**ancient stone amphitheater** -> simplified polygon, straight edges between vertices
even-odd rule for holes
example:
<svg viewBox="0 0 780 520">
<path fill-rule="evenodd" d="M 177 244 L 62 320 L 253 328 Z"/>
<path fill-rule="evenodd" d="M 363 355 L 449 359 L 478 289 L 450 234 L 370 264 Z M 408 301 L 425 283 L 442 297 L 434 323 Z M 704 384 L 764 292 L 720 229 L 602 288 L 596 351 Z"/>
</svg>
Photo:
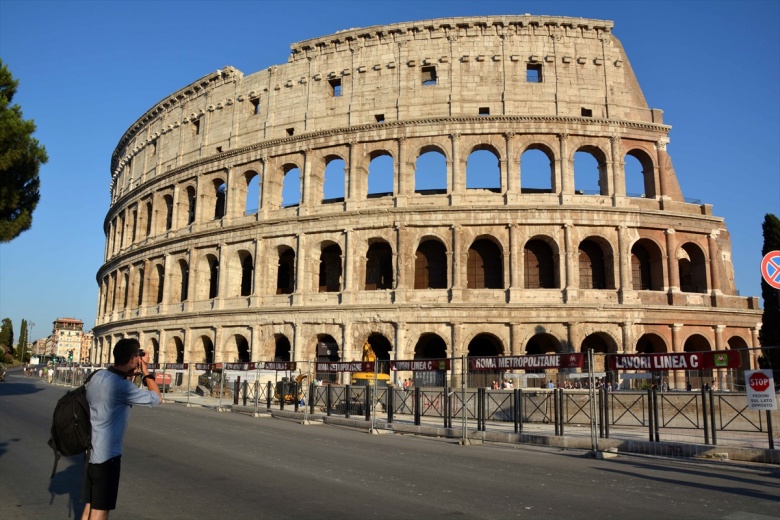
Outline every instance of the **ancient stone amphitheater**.
<svg viewBox="0 0 780 520">
<path fill-rule="evenodd" d="M 293 44 L 288 61 L 249 75 L 230 67 L 211 73 L 161 100 L 138 119 L 122 137 L 112 157 L 111 206 L 105 221 L 105 261 L 98 273 L 99 295 L 93 361 L 108 361 L 112 343 L 123 336 L 134 336 L 162 362 L 358 360 L 367 340 L 381 359 L 455 358 L 452 375 L 458 380 L 462 355 L 518 355 L 557 352 L 678 352 L 758 347 L 758 298 L 736 295 L 728 230 L 708 204 L 683 198 L 667 149 L 669 130 L 659 109 L 650 109 L 610 21 L 527 15 L 440 19 L 354 29 Z M 670 381 L 674 387 L 685 383 L 681 374 Z"/>
</svg>

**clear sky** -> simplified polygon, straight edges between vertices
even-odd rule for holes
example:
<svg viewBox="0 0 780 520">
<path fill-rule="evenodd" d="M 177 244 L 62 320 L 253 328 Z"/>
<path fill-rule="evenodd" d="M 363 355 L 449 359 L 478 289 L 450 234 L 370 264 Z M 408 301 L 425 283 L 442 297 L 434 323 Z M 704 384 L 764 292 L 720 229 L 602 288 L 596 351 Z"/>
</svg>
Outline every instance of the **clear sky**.
<svg viewBox="0 0 780 520">
<path fill-rule="evenodd" d="M 15 101 L 37 125 L 36 137 L 46 147 L 50 160 L 41 170 L 41 197 L 31 228 L 9 244 L 0 245 L 0 318 L 12 318 L 16 340 L 22 319 L 33 322 L 32 340 L 49 335 L 58 316 L 80 318 L 88 331 L 94 326 L 98 295 L 96 273 L 103 260 L 105 240 L 103 222 L 109 206 L 110 157 L 121 136 L 136 119 L 164 97 L 207 74 L 230 64 L 248 75 L 287 60 L 291 43 L 346 29 L 441 17 L 510 14 L 552 15 L 614 20 L 614 34 L 621 40 L 650 107 L 664 110 L 664 122 L 673 127 L 668 148 L 684 195 L 713 205 L 713 214 L 724 218 L 731 235 L 736 283 L 741 295 L 760 296 L 761 224 L 766 213 L 780 214 L 780 4 L 779 0 L 737 1 L 522 1 L 456 0 L 254 1 L 72 1 L 0 0 L 0 57 L 20 83 Z"/>
</svg>

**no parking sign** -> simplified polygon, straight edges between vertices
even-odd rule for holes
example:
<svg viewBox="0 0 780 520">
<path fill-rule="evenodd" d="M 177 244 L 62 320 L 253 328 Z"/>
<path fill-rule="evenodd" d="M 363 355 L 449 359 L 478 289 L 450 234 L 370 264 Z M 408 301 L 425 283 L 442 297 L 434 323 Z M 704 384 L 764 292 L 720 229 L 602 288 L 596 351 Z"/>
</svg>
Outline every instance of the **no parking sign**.
<svg viewBox="0 0 780 520">
<path fill-rule="evenodd" d="M 772 288 L 780 289 L 780 251 L 776 250 L 768 253 L 763 257 L 761 265 L 761 272 L 764 279 Z"/>
</svg>

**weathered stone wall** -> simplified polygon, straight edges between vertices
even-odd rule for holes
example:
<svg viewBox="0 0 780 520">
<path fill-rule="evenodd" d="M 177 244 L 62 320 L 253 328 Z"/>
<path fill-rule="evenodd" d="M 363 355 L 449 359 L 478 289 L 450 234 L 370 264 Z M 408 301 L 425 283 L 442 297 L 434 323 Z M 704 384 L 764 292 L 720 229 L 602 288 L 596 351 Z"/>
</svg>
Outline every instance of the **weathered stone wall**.
<svg viewBox="0 0 780 520">
<path fill-rule="evenodd" d="M 378 344 L 379 358 L 407 359 L 431 351 L 454 357 L 474 353 L 517 354 L 593 349 L 607 351 L 755 348 L 760 314 L 756 299 L 736 295 L 726 226 L 706 204 L 685 202 L 666 150 L 669 128 L 646 103 L 611 22 L 551 17 L 509 16 L 434 20 L 350 30 L 293 44 L 289 62 L 247 76 L 230 67 L 206 76 L 161 101 L 139 119 L 122 138 L 112 158 L 112 204 L 105 221 L 106 259 L 97 276 L 100 289 L 94 359 L 106 359 L 111 345 L 121 336 L 136 335 L 162 362 L 268 360 L 280 355 L 299 360 L 315 360 L 319 344 L 335 345 L 342 360 L 358 359 L 365 340 Z M 423 189 L 417 158 L 431 151 L 440 159 L 442 183 L 437 189 Z M 550 160 L 543 187 L 529 186 L 523 159 L 538 149 Z M 629 156 L 641 162 L 644 195 L 627 194 L 625 165 Z M 475 172 L 469 163 L 478 151 L 495 157 L 495 171 Z M 392 161 L 389 190 L 375 189 L 379 159 Z M 574 155 L 587 154 L 598 164 L 596 174 L 580 171 Z M 594 193 L 575 188 L 582 179 L 595 175 L 599 182 Z M 286 188 L 298 180 L 297 202 L 285 205 Z M 490 187 L 472 188 L 489 173 L 495 181 Z"/>
</svg>

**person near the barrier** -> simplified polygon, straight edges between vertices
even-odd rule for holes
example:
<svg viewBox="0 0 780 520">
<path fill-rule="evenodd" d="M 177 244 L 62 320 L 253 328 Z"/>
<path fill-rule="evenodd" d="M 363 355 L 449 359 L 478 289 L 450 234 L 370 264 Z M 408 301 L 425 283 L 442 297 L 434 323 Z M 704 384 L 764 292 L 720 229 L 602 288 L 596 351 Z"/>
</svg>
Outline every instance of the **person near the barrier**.
<svg viewBox="0 0 780 520">
<path fill-rule="evenodd" d="M 119 481 L 123 439 L 131 406 L 138 405 L 155 407 L 159 405 L 162 399 L 158 386 L 147 367 L 148 355 L 143 353 L 137 340 L 132 338 L 125 338 L 118 341 L 113 350 L 114 364 L 106 370 L 99 371 L 92 378 L 87 386 L 87 401 L 89 402 L 92 431 L 92 448 L 88 464 L 85 485 L 86 504 L 81 520 L 96 520 L 108 518 L 109 512 L 116 508 Z M 148 390 L 135 386 L 128 378 L 133 376 L 137 371 L 141 372 Z"/>
</svg>

